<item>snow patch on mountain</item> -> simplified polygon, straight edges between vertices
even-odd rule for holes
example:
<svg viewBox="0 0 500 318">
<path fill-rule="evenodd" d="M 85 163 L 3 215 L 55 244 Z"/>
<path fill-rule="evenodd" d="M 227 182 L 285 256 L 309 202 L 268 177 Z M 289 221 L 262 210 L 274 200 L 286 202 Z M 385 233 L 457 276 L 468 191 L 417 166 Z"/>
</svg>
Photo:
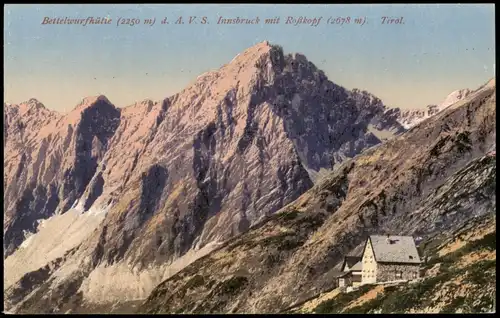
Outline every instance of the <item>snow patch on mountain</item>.
<svg viewBox="0 0 500 318">
<path fill-rule="evenodd" d="M 439 111 L 441 111 L 455 103 L 465 98 L 470 94 L 472 93 L 472 91 L 468 89 L 461 89 L 455 91 L 448 95 L 444 101 L 439 105 Z"/>
<path fill-rule="evenodd" d="M 206 255 L 214 250 L 222 244 L 221 242 L 211 242 L 199 249 L 193 248 L 185 254 L 171 263 L 158 266 L 148 266 L 148 268 L 142 269 L 123 262 L 111 265 L 101 265 L 94 269 L 89 276 L 83 282 L 79 289 L 83 294 L 86 300 L 95 303 L 104 303 L 127 300 L 126 301 L 138 300 L 146 298 L 157 285 L 175 274 L 196 260 Z M 65 269 L 59 271 L 69 273 L 73 267 Z"/>
<path fill-rule="evenodd" d="M 6 288 L 20 279 L 24 274 L 38 269 L 44 266 L 51 261 L 63 256 L 67 251 L 75 247 L 82 242 L 82 240 L 94 231 L 104 218 L 104 214 L 98 213 L 86 215 L 82 215 L 79 211 L 71 210 L 61 215 L 55 215 L 43 222 L 43 227 L 40 227 L 38 232 L 28 237 L 23 243 L 23 248 L 18 249 L 11 255 L 5 259 L 4 266 L 5 273 L 10 273 L 4 277 L 4 286 Z"/>
</svg>

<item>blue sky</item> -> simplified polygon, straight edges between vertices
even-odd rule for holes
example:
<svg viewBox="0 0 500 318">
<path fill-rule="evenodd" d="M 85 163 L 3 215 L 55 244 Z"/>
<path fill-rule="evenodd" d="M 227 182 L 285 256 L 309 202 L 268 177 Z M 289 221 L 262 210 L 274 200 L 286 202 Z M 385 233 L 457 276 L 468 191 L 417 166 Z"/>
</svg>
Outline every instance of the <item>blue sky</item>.
<svg viewBox="0 0 500 318">
<path fill-rule="evenodd" d="M 442 101 L 452 91 L 463 88 L 476 88 L 494 76 L 495 51 L 494 46 L 494 5 L 272 5 L 187 5 L 9 5 L 5 6 L 4 51 L 5 102 L 18 103 L 34 96 L 52 110 L 69 111 L 84 97 L 103 93 L 117 106 L 122 107 L 147 98 L 161 99 L 180 91 L 204 72 L 217 69 L 245 49 L 265 39 L 283 46 L 285 53 L 299 52 L 304 54 L 334 82 L 347 88 L 364 89 L 378 96 L 389 106 L 405 108 L 421 107 Z M 259 16 L 261 20 L 278 16 L 284 19 L 288 16 L 323 17 L 320 26 L 264 25 L 216 25 L 219 16 L 226 18 L 252 18 Z M 40 25 L 45 16 L 78 18 L 110 16 L 114 21 L 112 25 Z M 367 25 L 329 25 L 325 23 L 328 17 L 367 17 Z M 155 25 L 118 26 L 114 23 L 119 17 L 138 18 L 156 18 Z M 172 22 L 180 16 L 207 16 L 210 24 L 176 25 Z M 405 25 L 383 25 L 379 22 L 383 16 L 404 17 Z M 160 20 L 165 17 L 172 21 L 169 25 L 160 25 Z"/>
</svg>

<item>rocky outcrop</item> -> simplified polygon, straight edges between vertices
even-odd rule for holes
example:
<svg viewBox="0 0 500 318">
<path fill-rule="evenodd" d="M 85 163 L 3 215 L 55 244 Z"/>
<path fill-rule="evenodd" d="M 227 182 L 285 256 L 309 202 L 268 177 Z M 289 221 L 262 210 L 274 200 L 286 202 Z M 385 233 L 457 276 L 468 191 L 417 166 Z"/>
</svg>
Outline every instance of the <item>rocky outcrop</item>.
<svg viewBox="0 0 500 318">
<path fill-rule="evenodd" d="M 461 89 L 453 92 L 449 94 L 446 98 L 438 107 L 439 111 L 441 111 L 454 104 L 468 97 L 474 91 L 467 89 Z"/>
<path fill-rule="evenodd" d="M 439 112 L 438 105 L 428 105 L 426 109 L 416 109 L 402 110 L 398 108 L 395 108 L 392 113 L 392 116 L 397 119 L 399 123 L 400 123 L 406 128 L 410 128 L 414 126 L 420 122 L 434 115 Z"/>
</svg>

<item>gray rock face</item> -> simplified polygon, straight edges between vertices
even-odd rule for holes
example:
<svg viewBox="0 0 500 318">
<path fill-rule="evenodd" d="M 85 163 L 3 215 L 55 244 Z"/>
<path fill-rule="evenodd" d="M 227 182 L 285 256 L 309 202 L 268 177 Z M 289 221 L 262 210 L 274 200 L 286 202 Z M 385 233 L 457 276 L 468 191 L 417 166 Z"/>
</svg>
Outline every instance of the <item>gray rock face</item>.
<svg viewBox="0 0 500 318">
<path fill-rule="evenodd" d="M 428 105 L 426 109 L 416 109 L 402 110 L 396 107 L 391 115 L 394 118 L 406 128 L 411 128 L 425 119 L 428 118 L 437 113 L 436 109 L 437 105 Z"/>
<path fill-rule="evenodd" d="M 93 101 L 87 100 L 65 118 L 58 114 L 50 111 L 37 101 L 33 99 L 23 104 L 5 107 L 4 121 L 8 123 L 5 128 L 6 144 L 6 157 L 4 163 L 6 174 L 4 178 L 4 207 L 6 217 L 4 223 L 4 238 L 5 256 L 10 255 L 25 239 L 24 232 L 36 232 L 40 220 L 50 217 L 58 210 L 67 211 L 73 202 L 82 195 L 96 171 L 98 163 L 102 158 L 108 143 L 119 124 L 120 111 L 102 97 Z"/>
<path fill-rule="evenodd" d="M 88 277 L 98 265 L 129 266 L 131 272 L 172 263 L 191 250 L 202 248 L 214 242 L 225 241 L 245 231 L 299 197 L 313 186 L 311 173 L 337 165 L 366 149 L 405 131 L 379 99 L 366 92 L 357 90 L 350 91 L 329 81 L 326 76 L 302 55 L 284 55 L 281 47 L 260 43 L 242 53 L 218 71 L 202 74 L 195 83 L 179 93 L 160 102 L 146 101 L 121 109 L 116 108 L 102 96 L 86 100 L 69 114 L 61 115 L 49 111 L 42 107 L 31 107 L 29 111 L 44 114 L 43 121 L 33 126 L 34 116 L 21 115 L 15 106 L 10 106 L 4 121 L 8 124 L 4 134 L 10 156 L 5 160 L 8 201 L 6 205 L 9 217 L 4 226 L 7 253 L 13 260 L 19 257 L 15 252 L 24 240 L 24 231 L 37 232 L 39 220 L 74 209 L 89 217 L 104 212 L 102 223 L 74 244 L 76 252 L 71 258 L 72 263 L 80 264 L 78 274 L 64 274 L 75 291 L 90 278 L 72 280 L 71 276 Z M 60 281 L 47 278 L 47 284 L 57 287 Z M 69 268 L 69 259 L 65 258 L 60 269 Z M 94 297 L 88 289 L 85 297 Z M 118 282 L 106 284 L 111 288 Z"/>
<path fill-rule="evenodd" d="M 302 55 L 298 54 L 283 56 L 280 48 L 270 53 L 276 55 L 276 60 L 280 61 L 284 59 L 283 69 L 277 69 L 271 88 L 264 88 L 268 100 L 273 106 L 272 110 L 284 120 L 284 128 L 289 138 L 293 140 L 295 147 L 302 162 L 309 169 L 318 170 L 343 161 L 347 158 L 351 158 L 362 150 L 377 144 L 381 141 L 371 130 L 370 124 L 377 131 L 385 131 L 400 134 L 406 130 L 396 120 L 385 115 L 386 108 L 379 99 L 365 91 L 356 90 L 350 91 L 329 81 L 326 76 Z"/>
</svg>

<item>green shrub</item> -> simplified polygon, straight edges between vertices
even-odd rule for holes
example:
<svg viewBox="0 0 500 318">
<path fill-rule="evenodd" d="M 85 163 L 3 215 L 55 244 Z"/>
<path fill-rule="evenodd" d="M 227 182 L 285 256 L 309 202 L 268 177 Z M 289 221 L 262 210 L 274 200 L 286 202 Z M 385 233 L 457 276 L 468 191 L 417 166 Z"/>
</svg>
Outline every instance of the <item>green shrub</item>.
<svg viewBox="0 0 500 318">
<path fill-rule="evenodd" d="M 424 267 L 424 270 L 430 269 L 433 266 L 438 263 L 442 263 L 442 270 L 445 271 L 454 264 L 462 257 L 467 254 L 485 249 L 491 251 L 496 251 L 496 231 L 486 235 L 481 239 L 474 241 L 469 242 L 465 245 L 459 249 L 453 252 L 442 257 L 434 257 L 430 260 L 427 263 Z"/>
<path fill-rule="evenodd" d="M 482 285 L 491 282 L 491 277 L 487 273 L 489 269 L 496 267 L 496 259 L 494 260 L 486 260 L 476 263 L 469 265 L 466 269 L 468 273 L 466 279 L 470 282 L 476 285 Z"/>
<path fill-rule="evenodd" d="M 360 305 L 349 309 L 343 312 L 346 313 L 361 314 L 365 314 L 369 313 L 374 310 L 380 308 L 383 303 L 387 297 L 387 295 L 384 290 L 384 292 L 383 293 L 379 293 L 376 298 L 375 298 L 364 303 Z"/>
<path fill-rule="evenodd" d="M 457 149 L 459 152 L 470 151 L 471 147 L 470 133 L 469 131 L 465 131 L 460 133 L 456 136 L 456 143 L 455 145 Z"/>
<path fill-rule="evenodd" d="M 263 240 L 258 241 L 258 243 L 261 247 L 265 247 L 273 245 L 278 246 L 279 246 L 282 241 L 288 236 L 290 236 L 290 233 L 280 233 L 280 234 L 262 239 Z"/>
<path fill-rule="evenodd" d="M 197 274 L 188 281 L 185 286 L 186 289 L 194 288 L 199 287 L 205 284 L 205 280 L 204 280 L 203 276 Z"/>
<path fill-rule="evenodd" d="M 441 313 L 456 313 L 459 308 L 465 303 L 465 297 L 459 296 L 455 298 L 447 305 L 439 312 Z"/>
<path fill-rule="evenodd" d="M 314 309 L 314 313 L 321 314 L 336 313 L 339 308 L 337 307 L 342 307 L 338 305 L 342 299 L 343 298 L 335 297 L 334 299 L 330 299 L 325 301 L 321 303 Z"/>
<path fill-rule="evenodd" d="M 491 298 L 485 295 L 483 295 L 480 299 L 479 303 L 473 306 L 472 308 L 472 312 L 475 313 L 481 313 L 487 311 L 492 311 L 494 308 L 494 299 Z"/>
<path fill-rule="evenodd" d="M 346 305 L 360 297 L 362 295 L 366 293 L 373 288 L 373 285 L 363 285 L 357 290 L 353 291 L 349 293 L 342 293 L 332 299 L 327 300 L 319 304 L 314 310 L 315 313 L 325 314 L 330 313 L 340 313 L 344 309 Z"/>
<path fill-rule="evenodd" d="M 301 240 L 300 240 L 296 237 L 285 237 L 280 243 L 278 247 L 278 250 L 283 251 L 291 250 L 301 246 L 306 242 Z"/>
<path fill-rule="evenodd" d="M 299 213 L 301 213 L 296 210 L 294 210 L 290 211 L 281 213 L 280 218 L 286 221 L 294 220 L 299 214 Z"/>
<path fill-rule="evenodd" d="M 391 293 L 398 290 L 399 289 L 398 286 L 387 286 L 385 287 L 384 288 L 384 293 Z"/>
<path fill-rule="evenodd" d="M 407 285 L 407 288 L 399 290 L 396 292 L 391 293 L 384 299 L 381 310 L 385 313 L 402 313 L 407 310 L 409 306 L 414 307 L 421 305 L 426 302 L 425 295 L 441 283 L 450 279 L 452 273 L 446 272 L 436 276 L 427 278 L 420 282 L 413 285 Z"/>
<path fill-rule="evenodd" d="M 471 251 L 479 250 L 484 249 L 491 251 L 496 251 L 496 230 L 495 232 L 485 235 L 482 239 L 470 242 L 466 245 L 467 249 Z"/>
<path fill-rule="evenodd" d="M 178 309 L 175 311 L 175 314 L 180 314 L 184 313 L 185 309 L 185 307 L 182 307 Z M 165 314 L 170 314 L 167 312 L 165 312 Z"/>
<path fill-rule="evenodd" d="M 240 276 L 235 276 L 220 284 L 219 290 L 220 294 L 228 294 L 233 295 L 244 286 L 248 283 L 248 279 L 246 277 Z"/>
<path fill-rule="evenodd" d="M 216 282 L 216 281 L 212 279 L 213 280 L 208 281 L 207 285 L 206 283 L 207 289 L 210 289 Z"/>
<path fill-rule="evenodd" d="M 409 304 L 414 304 L 414 302 L 418 301 L 419 296 L 418 290 L 411 289 L 407 291 L 403 291 L 400 293 L 392 293 L 386 296 L 382 304 L 380 309 L 381 309 L 383 313 L 403 313 L 407 308 Z"/>
<path fill-rule="evenodd" d="M 271 253 L 267 255 L 264 261 L 265 266 L 271 268 L 275 265 L 280 262 L 281 259 L 279 253 L 278 255 Z"/>
</svg>

